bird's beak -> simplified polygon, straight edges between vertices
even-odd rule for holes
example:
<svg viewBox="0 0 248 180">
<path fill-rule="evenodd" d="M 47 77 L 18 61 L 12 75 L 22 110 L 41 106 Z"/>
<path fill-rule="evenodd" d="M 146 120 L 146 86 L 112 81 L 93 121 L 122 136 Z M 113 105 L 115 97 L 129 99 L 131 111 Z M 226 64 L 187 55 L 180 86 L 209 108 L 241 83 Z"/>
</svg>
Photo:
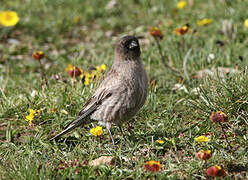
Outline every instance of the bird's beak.
<svg viewBox="0 0 248 180">
<path fill-rule="evenodd" d="M 133 49 L 137 47 L 138 47 L 138 43 L 136 41 L 132 41 L 130 45 L 129 44 L 129 49 Z"/>
</svg>

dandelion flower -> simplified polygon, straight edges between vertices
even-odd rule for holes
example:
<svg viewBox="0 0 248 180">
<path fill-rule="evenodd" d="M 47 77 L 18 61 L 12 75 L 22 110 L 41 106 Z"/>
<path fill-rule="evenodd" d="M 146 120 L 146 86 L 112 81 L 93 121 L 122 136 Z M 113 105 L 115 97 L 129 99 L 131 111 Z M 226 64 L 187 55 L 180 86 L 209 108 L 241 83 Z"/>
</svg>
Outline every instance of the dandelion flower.
<svg viewBox="0 0 248 180">
<path fill-rule="evenodd" d="M 97 126 L 97 127 L 90 129 L 90 133 L 94 136 L 101 136 L 103 133 L 102 127 L 101 126 Z"/>
<path fill-rule="evenodd" d="M 187 4 L 185 0 L 180 0 L 177 4 L 177 8 L 180 9 L 184 9 L 185 8 Z"/>
<path fill-rule="evenodd" d="M 29 109 L 29 113 L 32 115 L 34 115 L 36 112 L 37 111 L 33 109 Z"/>
<path fill-rule="evenodd" d="M 25 118 L 25 120 L 29 122 L 29 125 L 31 125 L 33 120 L 34 120 L 34 117 L 40 114 L 41 111 L 39 110 L 29 109 L 29 116 L 28 114 Z"/>
<path fill-rule="evenodd" d="M 208 137 L 204 136 L 198 136 L 200 137 L 196 137 L 194 140 L 199 143 L 202 142 L 209 142 L 210 141 Z"/>
<path fill-rule="evenodd" d="M 34 115 L 30 114 L 27 116 L 26 116 L 25 120 L 29 122 L 29 125 L 31 125 L 34 118 Z"/>
<path fill-rule="evenodd" d="M 155 161 L 151 160 L 152 161 L 147 161 L 145 164 L 145 169 L 146 171 L 150 171 L 154 173 L 155 173 L 161 169 L 161 165 L 159 161 Z"/>
<path fill-rule="evenodd" d="M 103 64 L 99 67 L 104 71 L 106 70 L 106 66 L 107 65 Z"/>
<path fill-rule="evenodd" d="M 247 29 L 248 27 L 248 20 L 247 18 L 244 22 L 244 25 Z"/>
<path fill-rule="evenodd" d="M 156 142 L 160 144 L 163 144 L 165 142 L 162 140 L 158 139 Z"/>
<path fill-rule="evenodd" d="M 18 14 L 16 12 L 12 11 L 0 11 L 0 24 L 2 24 L 2 25 L 7 27 L 10 26 L 14 26 L 18 23 L 19 19 Z"/>
<path fill-rule="evenodd" d="M 100 66 L 96 66 L 96 68 L 97 72 L 101 72 L 101 67 Z"/>
<path fill-rule="evenodd" d="M 197 25 L 200 26 L 211 24 L 213 20 L 208 18 L 204 18 L 204 19 L 197 21 Z"/>
</svg>

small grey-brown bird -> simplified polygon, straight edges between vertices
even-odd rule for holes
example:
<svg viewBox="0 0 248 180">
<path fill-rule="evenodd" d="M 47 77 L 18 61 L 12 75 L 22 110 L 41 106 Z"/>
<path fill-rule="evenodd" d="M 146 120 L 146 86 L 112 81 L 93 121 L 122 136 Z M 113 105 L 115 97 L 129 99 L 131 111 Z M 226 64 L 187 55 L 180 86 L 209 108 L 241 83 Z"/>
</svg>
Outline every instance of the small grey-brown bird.
<svg viewBox="0 0 248 180">
<path fill-rule="evenodd" d="M 83 109 L 79 113 L 78 117 L 67 125 L 63 131 L 51 139 L 56 139 L 64 134 L 69 132 L 75 128 L 84 125 L 93 121 L 98 121 L 100 125 L 104 125 L 107 129 L 111 138 L 113 144 L 115 143 L 111 132 L 111 128 L 112 124 L 118 125 L 123 135 L 123 132 L 121 127 L 122 123 L 131 119 L 140 109 L 144 104 L 146 100 L 148 88 L 148 80 L 146 72 L 140 56 L 141 53 L 139 44 L 138 39 L 132 36 L 125 36 L 119 40 L 115 47 L 115 54 L 114 61 L 110 70 L 97 89 L 91 98 L 84 104 Z"/>
</svg>

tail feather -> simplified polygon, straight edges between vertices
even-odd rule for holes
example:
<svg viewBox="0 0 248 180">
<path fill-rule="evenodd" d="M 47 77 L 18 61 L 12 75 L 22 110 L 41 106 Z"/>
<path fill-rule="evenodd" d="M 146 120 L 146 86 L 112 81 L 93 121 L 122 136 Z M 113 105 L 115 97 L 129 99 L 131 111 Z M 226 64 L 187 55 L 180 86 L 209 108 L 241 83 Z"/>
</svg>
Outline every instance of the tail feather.
<svg viewBox="0 0 248 180">
<path fill-rule="evenodd" d="M 74 129 L 78 127 L 84 125 L 82 124 L 86 124 L 86 122 L 81 115 L 80 117 L 79 117 L 73 121 L 68 125 L 67 126 L 64 130 L 57 135 L 50 139 L 51 140 L 57 139 L 63 135 L 70 132 Z"/>
<path fill-rule="evenodd" d="M 96 108 L 97 107 L 96 104 L 93 104 L 89 109 L 82 113 L 82 115 L 81 115 L 76 119 L 69 123 L 62 132 L 50 139 L 51 140 L 57 139 L 63 135 L 70 132 L 74 129 L 78 127 L 88 123 L 87 116 L 93 112 Z"/>
</svg>

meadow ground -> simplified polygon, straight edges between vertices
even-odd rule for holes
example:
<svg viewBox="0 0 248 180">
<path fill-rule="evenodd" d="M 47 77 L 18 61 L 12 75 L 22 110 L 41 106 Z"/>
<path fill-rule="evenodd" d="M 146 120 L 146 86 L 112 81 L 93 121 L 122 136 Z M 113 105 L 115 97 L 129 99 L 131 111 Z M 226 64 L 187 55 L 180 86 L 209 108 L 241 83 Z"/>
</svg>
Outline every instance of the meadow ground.
<svg viewBox="0 0 248 180">
<path fill-rule="evenodd" d="M 19 21 L 15 26 L 7 27 L 0 25 L 0 169 L 0 179 L 167 179 L 207 179 L 206 170 L 209 166 L 219 165 L 226 174 L 225 179 L 247 179 L 248 163 L 248 85 L 247 72 L 248 22 L 246 27 L 244 22 L 248 17 L 248 2 L 241 0 L 229 0 L 187 1 L 186 6 L 177 7 L 178 1 L 174 0 L 168 1 L 131 0 L 119 1 L 77 0 L 1 0 L 0 11 L 12 10 L 18 13 Z M 62 130 L 77 114 L 85 101 L 89 98 L 99 82 L 102 76 L 92 81 L 91 74 L 84 73 L 93 67 L 105 64 L 108 72 L 113 59 L 114 43 L 125 34 L 140 36 L 140 41 L 144 63 L 149 76 L 149 93 L 146 104 L 129 124 L 123 124 L 127 141 L 124 141 L 118 128 L 114 127 L 113 131 L 117 144 L 113 147 L 105 127 L 101 136 L 92 136 L 90 129 L 96 127 L 96 123 L 77 129 L 57 142 L 50 142 L 49 139 Z M 65 69 L 70 64 L 82 69 L 84 77 L 71 78 Z M 91 166 L 92 161 L 104 155 L 112 158 L 111 165 L 104 163 L 98 166 Z M 196 153 L 201 150 L 210 150 L 213 156 L 206 162 L 196 157 Z M 44 52 L 45 56 L 41 61 L 41 67 L 39 61 L 32 59 L 32 53 L 37 50 Z M 163 35 L 162 39 L 154 37 L 149 32 L 151 27 L 158 27 L 157 36 Z M 159 165 L 145 165 L 149 160 L 159 161 Z M 47 86 L 42 78 L 42 70 L 47 77 Z M 30 108 L 36 111 L 30 113 Z M 218 112 L 212 116 L 213 112 Z"/>
</svg>

